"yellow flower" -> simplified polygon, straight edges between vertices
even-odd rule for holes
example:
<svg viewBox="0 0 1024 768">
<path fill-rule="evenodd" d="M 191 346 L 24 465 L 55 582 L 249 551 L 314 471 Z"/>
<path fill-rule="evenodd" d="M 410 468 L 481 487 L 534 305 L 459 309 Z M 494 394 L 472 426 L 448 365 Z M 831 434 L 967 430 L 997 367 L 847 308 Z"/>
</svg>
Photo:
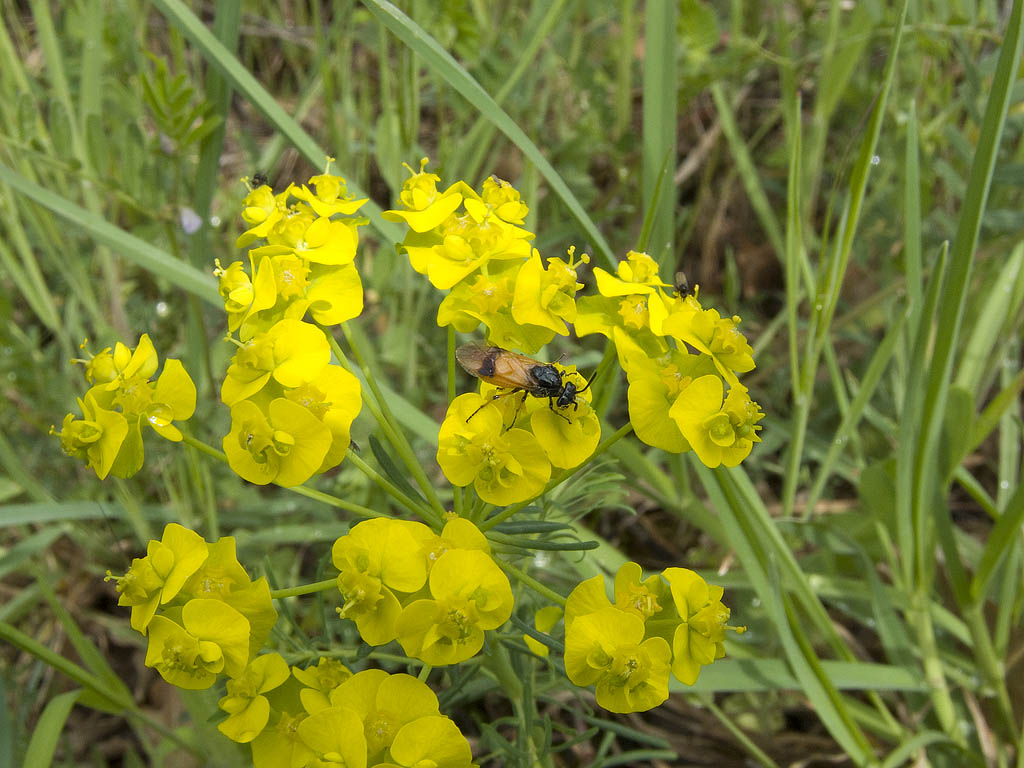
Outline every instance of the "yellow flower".
<svg viewBox="0 0 1024 768">
<path fill-rule="evenodd" d="M 657 356 L 649 356 L 625 335 L 616 334 L 617 346 L 621 357 L 625 358 L 629 387 L 627 395 L 630 419 L 637 437 L 646 444 L 674 453 L 689 451 L 690 446 L 677 424 L 670 416 L 670 410 L 680 395 L 696 377 L 715 373 L 714 363 L 708 355 L 693 355 L 681 350 L 669 349 Z"/>
<path fill-rule="evenodd" d="M 390 753 L 394 763 L 379 764 L 376 768 L 391 768 L 394 764 L 401 768 L 474 768 L 470 746 L 461 732 L 450 718 L 443 716 L 429 716 L 417 719 L 403 726 L 395 737 Z"/>
<path fill-rule="evenodd" d="M 679 396 L 669 410 L 669 414 L 700 459 L 707 466 L 713 468 L 722 464 L 728 467 L 736 466 L 750 454 L 754 442 L 760 442 L 758 421 L 764 416 L 756 403 L 751 401 L 744 387 L 733 385 L 723 403 L 724 384 L 718 375 L 705 375 L 694 380 Z"/>
<path fill-rule="evenodd" d="M 489 503 L 504 506 L 533 498 L 543 490 L 550 478 L 551 464 L 535 436 L 525 430 L 514 428 L 504 431 L 501 414 L 494 408 L 480 407 L 489 401 L 474 393 L 467 393 L 458 397 L 451 403 L 439 433 L 437 460 L 449 481 L 458 486 L 473 484 L 479 497 Z"/>
<path fill-rule="evenodd" d="M 234 537 L 222 537 L 215 542 L 206 543 L 208 556 L 191 576 L 182 588 L 178 599 L 210 598 L 222 601 L 242 614 L 250 624 L 249 651 L 253 658 L 265 643 L 277 619 L 277 613 L 273 606 L 269 586 L 265 577 L 252 581 L 236 557 L 236 546 Z"/>
<path fill-rule="evenodd" d="M 80 420 L 70 413 L 65 415 L 60 432 L 51 427 L 50 433 L 59 437 L 63 451 L 68 455 L 85 461 L 87 466 L 95 471 L 99 479 L 104 479 L 115 466 L 115 462 L 129 431 L 129 424 L 122 414 L 100 408 L 96 405 L 94 397 L 87 393 L 85 399 L 77 399 L 84 418 Z"/>
<path fill-rule="evenodd" d="M 644 640 L 644 621 L 637 616 L 614 607 L 607 607 L 577 618 L 566 628 L 565 649 L 565 670 L 570 681 L 579 686 L 596 685 L 597 703 L 609 711 L 620 713 L 646 711 L 667 700 L 671 653 L 668 643 L 661 636 Z"/>
<path fill-rule="evenodd" d="M 484 180 L 479 201 L 467 199 L 465 203 L 467 210 L 472 212 L 472 204 L 483 204 L 501 220 L 514 225 L 521 226 L 530 209 L 520 200 L 520 194 L 509 182 L 492 175 Z"/>
<path fill-rule="evenodd" d="M 362 722 L 369 757 L 374 765 L 377 761 L 372 758 L 383 758 L 394 742 L 399 731 L 407 724 L 423 717 L 439 715 L 438 698 L 426 684 L 407 674 L 389 674 L 382 670 L 370 669 L 358 673 L 339 685 L 330 695 L 331 702 L 336 706 L 344 706 L 354 711 Z"/>
<path fill-rule="evenodd" d="M 354 620 L 362 638 L 368 645 L 382 645 L 394 639 L 401 606 L 395 592 L 409 594 L 421 589 L 427 580 L 427 561 L 422 544 L 432 533 L 422 524 L 384 519 L 370 519 L 354 525 L 348 534 L 336 540 L 332 550 L 332 560 L 339 573 L 338 584 L 344 603 L 339 612 L 340 617 Z"/>
<path fill-rule="evenodd" d="M 232 425 L 229 434 L 223 438 L 222 446 L 232 469 L 243 478 L 256 484 L 263 485 L 273 482 L 286 487 L 302 484 L 320 468 L 332 442 L 331 430 L 308 410 L 286 398 L 276 398 L 269 403 L 268 413 L 264 414 L 256 404 L 246 399 L 236 403 L 231 410 Z"/>
<path fill-rule="evenodd" d="M 260 734 L 269 722 L 271 709 L 270 702 L 263 694 L 283 684 L 290 675 L 289 666 L 278 653 L 270 653 L 256 657 L 238 678 L 227 680 L 226 695 L 219 700 L 218 706 L 230 716 L 218 724 L 218 729 L 231 740 L 240 743 L 249 743 Z"/>
<path fill-rule="evenodd" d="M 591 456 L 599 444 L 601 436 L 600 419 L 590 404 L 592 393 L 582 376 L 576 372 L 575 366 L 565 366 L 555 363 L 556 367 L 563 376 L 563 381 L 576 383 L 576 404 L 572 407 L 560 408 L 549 399 L 528 397 L 527 409 L 530 414 L 530 428 L 553 466 L 566 469 L 578 466 Z"/>
<path fill-rule="evenodd" d="M 548 259 L 548 268 L 544 270 L 539 252 L 534 248 L 532 255 L 520 269 L 516 278 L 514 296 L 511 308 L 513 318 L 519 325 L 535 325 L 545 327 L 560 335 L 568 335 L 567 324 L 575 321 L 577 312 L 574 296 L 584 286 L 577 282 L 576 265 L 573 261 L 574 249 L 569 250 L 570 263 L 558 258 Z M 586 263 L 590 260 L 585 253 L 579 262 Z"/>
<path fill-rule="evenodd" d="M 361 410 L 361 387 L 358 379 L 351 373 L 337 365 L 327 365 L 314 380 L 284 392 L 285 398 L 300 405 L 318 418 L 330 431 L 332 440 L 329 449 L 316 473 L 322 473 L 337 465 L 344 459 L 350 445 L 350 429 L 352 423 Z"/>
<path fill-rule="evenodd" d="M 664 570 L 662 574 L 669 584 L 673 600 L 681 621 L 674 633 L 672 671 L 675 677 L 687 685 L 694 685 L 699 675 L 701 667 L 725 656 L 723 641 L 727 628 L 742 633 L 745 627 L 730 627 L 725 624 L 731 613 L 722 603 L 723 589 L 719 586 L 707 584 L 698 574 L 688 569 L 672 567 Z"/>
<path fill-rule="evenodd" d="M 219 600 L 196 599 L 188 602 L 181 608 L 181 624 L 161 615 L 153 616 L 149 626 L 149 644 L 145 661 L 146 666 L 155 668 L 167 682 L 185 689 L 198 690 L 210 687 L 221 672 L 235 678 L 241 675 L 248 661 L 249 623 L 242 614 Z"/>
<path fill-rule="evenodd" d="M 297 731 L 299 738 L 305 746 L 309 748 L 309 753 L 305 760 L 298 762 L 292 761 L 290 768 L 366 768 L 367 760 L 367 746 L 361 723 L 355 712 L 345 707 L 331 707 L 311 715 L 298 724 Z"/>
<path fill-rule="evenodd" d="M 314 325 L 293 319 L 282 319 L 267 332 L 258 334 L 241 345 L 233 357 L 221 390 L 221 399 L 226 405 L 233 406 L 260 391 L 272 378 L 284 387 L 296 387 L 314 380 L 330 361 L 330 347 L 324 332 Z"/>
<path fill-rule="evenodd" d="M 411 177 L 404 182 L 400 200 L 406 210 L 389 210 L 383 212 L 382 217 L 388 221 L 406 223 L 414 232 L 423 233 L 434 229 L 459 207 L 463 199 L 463 185 L 454 185 L 443 193 L 437 192 L 437 184 L 440 180 L 440 176 L 423 171 L 430 159 L 423 157 L 419 173 L 415 172 L 411 167 L 405 165 Z"/>
<path fill-rule="evenodd" d="M 291 193 L 294 197 L 307 203 L 319 217 L 329 217 L 336 214 L 350 215 L 356 213 L 361 206 L 367 202 L 368 198 L 356 199 L 349 195 L 344 178 L 326 172 L 309 178 L 309 183 L 315 187 L 315 194 L 309 187 L 304 185 L 300 188 L 292 188 Z M 334 158 L 328 158 L 328 168 Z"/>
<path fill-rule="evenodd" d="M 483 645 L 484 631 L 497 628 L 506 622 L 511 615 L 514 599 L 508 579 L 490 556 L 480 550 L 450 550 L 441 556 L 431 570 L 428 582 L 432 599 L 416 600 L 404 608 L 396 626 L 398 640 L 407 655 L 437 666 L 459 663 L 475 655 Z"/>
<path fill-rule="evenodd" d="M 131 627 L 142 634 L 146 634 L 146 630 L 160 605 L 169 603 L 177 596 L 191 576 L 199 569 L 209 556 L 207 544 L 198 534 L 176 523 L 169 523 L 165 527 L 160 541 L 152 540 L 148 543 L 146 558 L 135 558 L 127 573 L 116 581 L 117 590 L 120 594 L 118 606 L 132 606 Z"/>
<path fill-rule="evenodd" d="M 250 191 L 243 201 L 242 219 L 253 226 L 236 239 L 236 247 L 241 248 L 258 239 L 266 237 L 274 227 L 287 214 L 287 200 L 293 189 L 291 186 L 275 196 L 270 187 L 264 185 Z"/>
<path fill-rule="evenodd" d="M 606 297 L 628 296 L 638 294 L 653 294 L 660 288 L 670 287 L 660 279 L 657 262 L 645 253 L 629 251 L 625 260 L 619 262 L 617 269 L 617 277 L 598 267 L 593 268 L 599 294 Z"/>
<path fill-rule="evenodd" d="M 331 696 L 335 690 L 353 676 L 352 672 L 338 660 L 321 657 L 317 665 L 302 669 L 296 667 L 292 668 L 292 675 L 305 686 L 299 691 L 300 700 L 307 713 L 312 714 L 332 706 Z"/>
<path fill-rule="evenodd" d="M 664 332 L 711 356 L 728 383 L 733 386 L 739 382 L 735 374 L 750 371 L 755 367 L 752 348 L 737 327 L 740 321 L 740 317 L 724 318 L 714 308 L 704 310 L 695 296 L 690 295 L 677 303 L 663 323 Z"/>
</svg>

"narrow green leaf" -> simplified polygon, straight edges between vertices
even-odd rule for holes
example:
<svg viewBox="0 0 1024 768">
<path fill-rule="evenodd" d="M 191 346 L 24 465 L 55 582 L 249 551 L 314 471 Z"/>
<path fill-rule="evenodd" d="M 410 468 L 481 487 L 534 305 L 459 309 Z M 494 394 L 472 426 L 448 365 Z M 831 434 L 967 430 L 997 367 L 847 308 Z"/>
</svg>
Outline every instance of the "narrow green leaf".
<svg viewBox="0 0 1024 768">
<path fill-rule="evenodd" d="M 1021 526 L 1024 522 L 1024 484 L 1020 484 L 987 537 L 983 552 L 970 587 L 971 600 L 979 604 L 984 599 L 991 579 L 998 564 L 1009 547 L 1014 546 L 1018 539 Z"/>
<path fill-rule="evenodd" d="M 165 252 L 111 224 L 100 217 L 78 206 L 64 198 L 27 180 L 4 165 L 0 163 L 0 181 L 33 200 L 67 221 L 81 228 L 98 242 L 108 246 L 117 253 L 156 275 L 216 306 L 223 305 L 214 278 L 171 256 Z"/>
<path fill-rule="evenodd" d="M 206 60 L 220 71 L 235 90 L 250 101 L 280 133 L 284 135 L 306 160 L 316 168 L 322 168 L 327 154 L 316 142 L 277 102 L 274 98 L 181 0 L 155 0 L 154 4 L 200 51 Z M 369 200 L 360 211 L 369 218 L 372 226 L 388 244 L 398 243 L 403 237 L 401 227 L 381 219 L 381 208 Z M 370 197 L 361 189 L 349 180 L 348 191 L 357 197 Z"/>
<path fill-rule="evenodd" d="M 944 288 L 923 410 L 924 424 L 918 442 L 917 453 L 923 456 L 932 456 L 941 431 L 954 356 L 967 298 L 971 267 L 1002 135 L 1024 44 L 1024 15 L 1021 0 L 1015 0 L 1007 22 L 996 69 L 988 93 L 988 98 L 958 223 L 956 235 L 950 254 L 949 274 Z M 924 505 L 930 501 L 925 496 L 927 489 L 921 488 L 917 494 L 917 503 Z"/>
<path fill-rule="evenodd" d="M 609 267 L 613 267 L 617 261 L 604 237 L 582 207 L 565 182 L 527 135 L 462 66 L 424 30 L 398 8 L 385 0 L 365 0 L 366 7 L 394 34 L 415 52 L 431 70 L 435 72 L 486 117 L 513 142 L 538 169 L 551 186 L 553 192 L 558 196 Z M 157 0 L 160 5 L 173 0 Z"/>
<path fill-rule="evenodd" d="M 890 328 L 873 355 L 862 380 L 857 394 L 851 403 L 841 423 L 830 442 L 828 452 L 820 465 L 816 479 L 806 502 L 807 514 L 811 514 L 817 501 L 820 497 L 842 450 L 847 445 L 849 437 L 862 418 L 879 382 L 895 351 L 896 343 L 901 336 L 906 314 L 902 314 Z"/>
<path fill-rule="evenodd" d="M 391 481 L 408 496 L 425 504 L 427 503 L 421 494 L 412 487 L 405 474 L 403 474 L 394 460 L 374 434 L 370 434 L 369 439 L 371 450 L 385 474 Z"/>
<path fill-rule="evenodd" d="M 67 526 L 52 526 L 35 532 L 19 540 L 0 555 L 0 581 L 21 567 L 33 557 L 44 551 L 58 538 L 68 532 Z"/>
<path fill-rule="evenodd" d="M 686 686 L 672 678 L 670 691 L 682 693 L 752 692 L 761 691 L 800 690 L 800 683 L 783 659 L 731 658 L 727 657 L 703 668 L 697 681 L 693 686 Z M 822 669 L 838 690 L 919 691 L 926 690 L 919 671 L 910 666 L 896 666 L 864 662 L 821 661 Z"/>
<path fill-rule="evenodd" d="M 677 2 L 656 2 L 645 5 L 645 52 L 643 64 L 643 123 L 642 160 L 643 204 L 651 223 L 645 247 L 664 269 L 673 264 L 675 257 L 673 242 L 675 233 L 674 218 L 676 203 L 672 174 L 666 174 L 666 168 L 674 166 L 676 154 L 677 99 Z"/>
<path fill-rule="evenodd" d="M 26 757 L 22 768 L 49 768 L 52 764 L 53 758 L 59 739 L 72 708 L 82 693 L 81 688 L 57 695 L 47 703 L 37 723 L 26 751 Z"/>
<path fill-rule="evenodd" d="M 980 295 L 976 292 L 971 296 L 981 309 L 970 335 L 963 347 L 964 351 L 953 384 L 971 392 L 977 392 L 988 371 L 988 363 L 994 352 L 1001 330 L 1012 313 L 1013 289 L 1020 278 L 1022 265 L 1024 265 L 1024 243 L 1019 243 L 1013 250 L 996 277 L 992 281 L 986 294 Z"/>
<path fill-rule="evenodd" d="M 959 386 L 953 386 L 947 398 L 944 435 L 939 447 L 943 455 L 939 458 L 945 464 L 941 467 L 943 482 L 946 483 L 956 468 L 967 455 L 972 434 L 975 413 L 974 404 L 974 397 L 971 391 Z"/>
<path fill-rule="evenodd" d="M 0 768 L 15 768 L 15 755 L 16 737 L 15 728 L 11 711 L 11 704 L 14 700 L 13 695 L 8 696 L 9 692 L 13 692 L 5 673 L 0 673 Z"/>
<path fill-rule="evenodd" d="M 898 768 L 914 761 L 914 756 L 930 744 L 945 743 L 956 744 L 947 735 L 939 731 L 927 730 L 917 733 L 905 741 L 889 754 L 881 764 L 879 768 Z"/>
</svg>

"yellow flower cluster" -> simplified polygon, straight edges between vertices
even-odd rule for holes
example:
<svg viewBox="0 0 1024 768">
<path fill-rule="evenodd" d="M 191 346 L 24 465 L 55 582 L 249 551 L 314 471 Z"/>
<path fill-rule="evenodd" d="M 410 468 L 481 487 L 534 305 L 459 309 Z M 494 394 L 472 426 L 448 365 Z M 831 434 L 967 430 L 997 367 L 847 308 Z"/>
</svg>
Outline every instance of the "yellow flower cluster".
<svg viewBox="0 0 1024 768">
<path fill-rule="evenodd" d="M 172 422 L 188 420 L 196 407 L 196 387 L 178 359 L 167 359 L 160 375 L 155 382 L 150 381 L 159 366 L 158 356 L 148 335 L 143 333 L 134 351 L 118 341 L 113 351 L 108 347 L 87 359 L 77 359 L 72 362 L 83 364 L 90 388 L 78 402 L 83 418 L 79 419 L 70 413 L 65 415 L 60 432 L 51 427 L 51 434 L 59 435 L 64 453 L 84 460 L 101 480 L 109 474 L 124 478 L 134 475 L 143 465 L 144 455 L 141 427 L 145 423 L 164 438 L 176 442 L 182 441 L 182 433 Z"/>
<path fill-rule="evenodd" d="M 235 555 L 235 540 L 229 536 L 209 544 L 193 531 L 168 523 L 160 541 L 150 541 L 146 557 L 135 559 L 127 572 L 116 580 L 120 606 L 131 606 L 131 626 L 150 639 L 145 662 L 169 682 L 184 689 L 205 689 L 226 677 L 225 694 L 218 703 L 227 716 L 217 726 L 230 740 L 251 745 L 255 768 L 286 766 L 418 766 L 429 765 L 469 768 L 472 764 L 470 747 L 452 720 L 440 714 L 437 697 L 424 683 L 409 676 L 370 669 L 354 674 L 337 660 L 323 658 L 312 668 L 291 667 L 279 653 L 260 653 L 277 618 L 265 578 L 251 581 Z M 354 612 L 360 632 L 384 643 L 397 636 L 407 652 L 434 664 L 457 663 L 480 651 L 483 630 L 501 626 L 512 612 L 512 594 L 507 579 L 491 558 L 485 537 L 469 522 L 452 520 L 439 537 L 420 524 L 374 519 L 358 525 L 334 544 L 335 561 L 344 564 L 338 581 L 347 601 L 341 615 Z M 400 614 L 388 640 L 380 640 L 381 621 L 370 616 L 375 599 L 391 607 L 385 596 L 404 587 L 419 593 Z M 375 584 L 375 596 L 361 592 Z"/>
<path fill-rule="evenodd" d="M 248 251 L 248 270 L 241 260 L 216 270 L 234 342 L 238 346 L 221 389 L 221 400 L 231 408 L 231 431 L 222 441 L 231 468 L 245 479 L 258 484 L 298 485 L 342 462 L 350 443 L 349 428 L 361 409 L 360 383 L 350 372 L 332 362 L 327 334 L 319 326 L 344 322 L 360 315 L 363 305 L 362 284 L 354 263 L 358 241 L 357 228 L 366 221 L 352 216 L 366 200 L 350 199 L 342 178 L 326 173 L 310 178 L 309 185 L 291 186 L 275 195 L 268 185 L 259 186 L 247 195 L 242 217 L 251 227 L 238 238 L 238 247 L 251 246 L 261 239 L 267 242 Z M 303 320 L 308 314 L 316 324 Z"/>
<path fill-rule="evenodd" d="M 762 413 L 736 375 L 754 369 L 753 350 L 738 328 L 739 317 L 722 318 L 716 310 L 701 307 L 698 290 L 686 295 L 665 292 L 669 286 L 661 280 L 656 262 L 645 253 L 631 252 L 619 264 L 615 276 L 600 268 L 594 269 L 599 295 L 579 299 L 575 330 L 579 336 L 601 333 L 613 342 L 629 382 L 628 399 L 630 420 L 637 436 L 647 444 L 675 453 L 693 450 L 701 462 L 710 467 L 738 465 L 760 439 Z"/>
<path fill-rule="evenodd" d="M 586 254 L 577 259 L 572 248 L 567 259 L 544 259 L 530 244 L 535 235 L 522 226 L 529 209 L 509 183 L 490 176 L 477 191 L 461 180 L 442 191 L 437 187 L 441 177 L 425 171 L 425 158 L 419 172 L 411 170 L 400 197 L 405 209 L 386 211 L 383 218 L 406 224 L 410 229 L 401 246 L 416 271 L 425 275 L 436 288 L 450 291 L 440 304 L 436 322 L 466 334 L 484 324 L 488 342 L 496 347 L 533 354 L 557 335 L 567 336 L 576 317 L 577 267 L 590 261 Z M 451 402 L 439 435 L 437 460 L 449 481 L 458 486 L 472 485 L 480 499 L 495 505 L 510 505 L 540 495 L 555 468 L 571 468 L 583 463 L 595 450 L 601 438 L 600 421 L 590 405 L 590 392 L 579 393 L 573 408 L 554 409 L 553 403 L 523 396 L 499 398 L 494 407 L 480 408 L 495 397 L 495 386 L 484 383 L 480 395 L 465 394 Z M 578 390 L 585 390 L 586 380 L 572 368 L 554 364 L 562 381 L 572 381 Z"/>
<path fill-rule="evenodd" d="M 224 537 L 210 544 L 196 533 L 175 523 L 166 525 L 161 541 L 149 541 L 146 557 L 134 559 L 128 571 L 116 580 L 120 606 L 131 606 L 131 628 L 150 638 L 145 665 L 155 668 L 165 680 L 181 688 L 198 690 L 210 688 L 220 675 L 238 677 L 264 644 L 277 617 L 265 578 L 251 581 L 236 557 L 234 537 Z"/>
<path fill-rule="evenodd" d="M 410 229 L 401 246 L 416 271 L 425 275 L 436 288 L 450 291 L 438 307 L 437 324 L 468 334 L 483 323 L 490 344 L 533 354 L 557 335 L 568 336 L 568 325 L 576 318 L 575 294 L 582 286 L 575 275 L 577 266 L 588 261 L 586 255 L 577 261 L 571 251 L 568 261 L 558 258 L 541 259 L 540 253 L 530 245 L 535 235 L 522 226 L 529 210 L 510 183 L 490 176 L 478 192 L 461 180 L 441 192 L 437 187 L 440 177 L 424 170 L 428 160 L 423 158 L 419 173 L 411 169 L 400 196 L 404 209 L 383 212 L 384 219 L 406 224 Z"/>
<path fill-rule="evenodd" d="M 436 766 L 450 768 L 470 768 L 473 764 L 469 744 L 453 722 L 440 713 L 438 699 L 426 684 L 406 674 L 390 674 L 373 668 L 354 674 L 338 661 L 321 657 L 318 665 L 308 668 L 290 667 L 278 653 L 270 653 L 257 657 L 240 677 L 229 681 L 219 706 L 230 715 L 218 725 L 220 731 L 236 742 L 251 744 L 254 768 L 342 766 L 378 768 Z"/>
<path fill-rule="evenodd" d="M 596 576 L 579 584 L 568 597 L 565 613 L 565 669 L 570 681 L 579 686 L 595 685 L 598 704 L 609 711 L 623 713 L 649 710 L 667 700 L 670 671 L 682 684 L 693 685 L 697 680 L 701 667 L 725 656 L 723 641 L 727 629 L 743 632 L 746 628 L 726 626 L 731 611 L 721 603 L 722 587 L 708 585 L 696 572 L 674 566 L 642 580 L 642 567 L 630 561 L 619 569 L 614 582 L 614 604 L 606 596 L 603 576 Z"/>
<path fill-rule="evenodd" d="M 477 654 L 483 645 L 485 631 L 495 629 L 507 621 L 513 609 L 513 595 L 508 579 L 491 556 L 489 542 L 473 523 L 463 518 L 451 518 L 438 536 L 422 523 L 387 519 L 368 520 L 353 526 L 350 532 L 336 541 L 331 552 L 334 564 L 339 571 L 338 586 L 344 602 L 338 614 L 354 621 L 364 642 L 377 647 L 397 639 L 407 655 L 435 666 L 457 664 Z"/>
</svg>

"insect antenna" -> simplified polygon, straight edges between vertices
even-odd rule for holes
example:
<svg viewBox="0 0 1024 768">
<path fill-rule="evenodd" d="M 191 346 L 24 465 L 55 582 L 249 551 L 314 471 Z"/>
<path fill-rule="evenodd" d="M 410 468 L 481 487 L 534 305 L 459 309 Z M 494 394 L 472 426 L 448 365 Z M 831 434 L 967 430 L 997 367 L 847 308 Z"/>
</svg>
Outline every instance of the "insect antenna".
<svg viewBox="0 0 1024 768">
<path fill-rule="evenodd" d="M 587 381 L 586 385 L 581 389 L 577 389 L 577 394 L 581 393 L 585 391 L 590 388 L 592 382 L 596 376 L 599 368 L 598 366 L 591 375 Z"/>
</svg>

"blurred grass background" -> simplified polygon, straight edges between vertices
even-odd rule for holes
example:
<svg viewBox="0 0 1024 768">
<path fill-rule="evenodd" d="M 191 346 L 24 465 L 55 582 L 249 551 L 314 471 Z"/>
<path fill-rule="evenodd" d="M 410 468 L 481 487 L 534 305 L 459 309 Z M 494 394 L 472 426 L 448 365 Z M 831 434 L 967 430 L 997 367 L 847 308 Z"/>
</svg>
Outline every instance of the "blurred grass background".
<svg viewBox="0 0 1024 768">
<path fill-rule="evenodd" d="M 689 696 L 591 733 L 555 696 L 540 711 L 555 727 L 553 765 L 870 765 L 1023 765 L 1024 662 L 1020 388 L 1024 234 L 1019 3 L 924 0 L 914 2 L 598 1 L 284 3 L 1 0 L 0 47 L 0 604 L 1 765 L 50 765 L 246 764 L 209 722 L 217 696 L 173 691 L 151 673 L 102 574 L 121 571 L 167 520 L 238 538 L 241 560 L 282 585 L 314 579 L 331 541 L 348 528 L 333 512 L 279 492 L 263 493 L 181 447 L 147 443 L 147 468 L 131 480 L 99 482 L 46 435 L 85 389 L 69 362 L 86 336 L 96 349 L 149 332 L 162 356 L 181 357 L 201 388 L 193 431 L 215 443 L 228 424 L 216 393 L 229 354 L 211 264 L 235 260 L 243 177 L 264 171 L 276 188 L 307 179 L 332 154 L 342 175 L 373 199 L 358 262 L 367 292 L 367 310 L 356 324 L 432 477 L 436 422 L 445 409 L 444 332 L 433 323 L 439 296 L 392 248 L 399 232 L 377 214 L 393 204 L 409 165 L 428 155 L 445 182 L 496 175 L 514 182 L 532 208 L 528 223 L 546 257 L 576 244 L 605 268 L 643 240 L 667 278 L 682 268 L 706 305 L 741 316 L 759 366 L 745 381 L 767 414 L 762 442 L 741 470 L 714 472 L 632 442 L 545 501 L 545 510 L 580 519 L 603 544 L 587 567 L 634 558 L 650 569 L 685 564 L 724 584 L 734 622 L 749 626 Z M 483 681 L 452 698 L 485 753 L 515 765 L 510 710 Z M 386 507 L 384 495 L 345 464 L 322 485 L 364 505 Z M 584 368 L 598 363 L 603 350 L 590 338 L 550 346 Z M 580 573 L 559 561 L 546 567 L 553 587 L 566 591 Z M 624 381 L 609 398 L 612 429 L 626 420 Z M 364 447 L 375 426 L 364 411 L 352 435 Z"/>
</svg>

